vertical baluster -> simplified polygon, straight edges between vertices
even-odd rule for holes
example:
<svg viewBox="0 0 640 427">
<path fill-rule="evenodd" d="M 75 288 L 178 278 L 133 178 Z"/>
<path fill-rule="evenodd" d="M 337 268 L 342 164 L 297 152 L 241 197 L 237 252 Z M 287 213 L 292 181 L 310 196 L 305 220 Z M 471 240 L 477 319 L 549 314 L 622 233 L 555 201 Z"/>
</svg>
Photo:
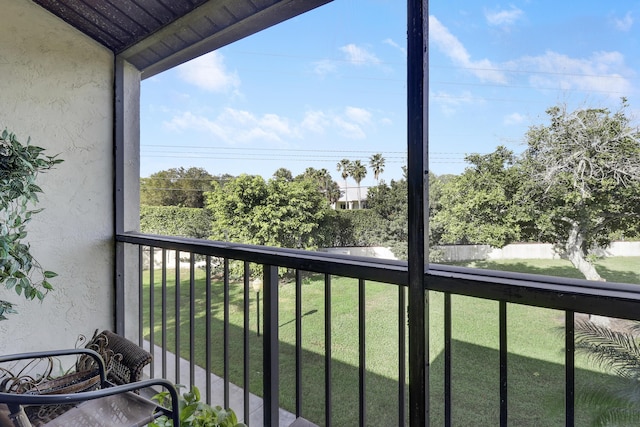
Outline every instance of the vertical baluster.
<svg viewBox="0 0 640 427">
<path fill-rule="evenodd" d="M 229 408 L 230 393 L 229 382 L 230 384 L 229 363 L 229 325 L 230 321 L 229 316 L 230 294 L 229 283 L 229 278 L 230 274 L 229 269 L 229 260 L 225 258 L 224 263 L 224 278 L 223 301 L 223 314 L 224 318 L 223 329 L 224 327 L 223 336 L 223 343 L 224 387 L 224 408 Z"/>
<path fill-rule="evenodd" d="M 365 287 L 365 279 L 359 279 L 358 294 L 358 307 L 359 329 L 359 422 L 361 427 L 367 426 L 366 417 L 366 310 Z M 403 323 L 405 321 L 399 320 Z"/>
<path fill-rule="evenodd" d="M 508 420 L 508 391 L 507 356 L 507 306 L 505 301 L 499 301 L 499 327 L 500 367 L 500 423 L 501 427 L 506 427 Z"/>
<path fill-rule="evenodd" d="M 150 258 L 149 281 L 149 352 L 153 355 L 155 355 L 155 342 L 154 338 L 155 322 L 155 252 L 155 248 L 151 246 Z M 150 377 L 155 379 L 154 363 L 150 363 Z"/>
<path fill-rule="evenodd" d="M 190 384 L 192 388 L 195 384 L 195 298 L 196 294 L 195 289 L 195 270 L 194 266 L 195 262 L 195 254 L 190 252 L 189 275 L 189 311 L 190 315 L 189 322 L 189 360 Z"/>
<path fill-rule="evenodd" d="M 174 307 L 175 313 L 175 326 L 174 324 L 175 332 L 175 384 L 181 384 L 180 360 L 181 356 L 181 307 L 181 281 L 179 251 L 176 249 L 175 254 L 175 303 Z"/>
<path fill-rule="evenodd" d="M 138 248 L 138 263 L 139 267 L 138 288 L 138 314 L 139 312 L 138 321 L 138 344 L 141 348 L 143 345 L 144 317 L 144 299 L 143 276 L 143 260 L 144 248 L 141 244 Z"/>
<path fill-rule="evenodd" d="M 451 293 L 445 293 L 444 296 L 444 390 L 445 412 L 445 427 L 451 427 L 452 423 L 452 416 L 451 379 L 452 371 L 451 367 L 452 357 L 452 340 L 451 297 Z"/>
<path fill-rule="evenodd" d="M 565 311 L 565 362 L 566 376 L 565 405 L 565 424 L 569 427 L 573 427 L 575 422 L 575 410 L 574 406 L 575 402 L 575 345 L 574 337 L 575 333 L 574 311 Z"/>
<path fill-rule="evenodd" d="M 331 323 L 331 277 L 329 274 L 325 274 L 325 287 L 324 292 L 325 298 L 324 302 L 325 308 L 325 322 L 324 326 L 325 332 L 325 425 L 328 427 L 332 426 L 332 394 L 331 390 L 332 366 L 332 346 Z"/>
<path fill-rule="evenodd" d="M 206 360 L 205 362 L 206 368 L 206 403 L 211 404 L 212 395 L 211 386 L 212 367 L 211 358 L 212 324 L 212 317 L 211 308 L 212 302 L 211 285 L 212 287 L 211 278 L 211 256 L 207 255 L 206 258 L 205 272 L 206 276 L 205 281 L 206 285 L 205 296 L 205 347 Z"/>
<path fill-rule="evenodd" d="M 161 344 L 162 346 L 162 378 L 167 378 L 167 267 L 166 263 L 167 255 L 167 251 L 164 247 L 162 250 L 162 267 L 161 271 L 162 277 L 161 300 L 161 310 L 162 338 Z"/>
<path fill-rule="evenodd" d="M 296 374 L 295 372 L 296 390 L 296 417 L 302 417 L 302 277 L 301 270 L 296 270 L 296 288 L 295 292 L 296 306 L 295 310 L 296 328 L 296 339 L 295 358 Z"/>
<path fill-rule="evenodd" d="M 266 426 L 275 426 L 279 425 L 279 365 L 278 302 L 278 270 L 277 266 L 265 266 L 263 283 L 264 289 L 264 300 L 263 309 L 264 313 L 263 356 L 263 369 L 264 373 L 263 384 L 263 393 L 264 397 L 263 406 L 264 413 L 263 424 Z"/>
<path fill-rule="evenodd" d="M 250 318 L 249 314 L 250 306 L 250 291 L 251 287 L 250 278 L 250 263 L 246 261 L 244 263 L 244 306 L 243 333 L 243 376 L 244 410 L 244 423 L 249 427 L 250 409 L 250 344 L 249 340 L 250 334 Z"/>
<path fill-rule="evenodd" d="M 398 286 L 398 332 L 399 336 L 398 359 L 398 379 L 398 426 L 404 426 L 406 421 L 406 412 L 405 408 L 406 404 L 406 361 L 405 363 L 406 355 L 406 325 L 405 321 L 406 317 L 406 312 L 405 289 L 403 286 Z"/>
</svg>

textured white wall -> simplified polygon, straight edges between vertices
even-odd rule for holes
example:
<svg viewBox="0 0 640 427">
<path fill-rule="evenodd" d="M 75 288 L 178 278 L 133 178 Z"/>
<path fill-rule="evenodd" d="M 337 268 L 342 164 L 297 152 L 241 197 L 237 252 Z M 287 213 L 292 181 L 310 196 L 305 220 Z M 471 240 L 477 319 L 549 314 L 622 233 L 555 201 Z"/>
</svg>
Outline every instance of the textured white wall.
<svg viewBox="0 0 640 427">
<path fill-rule="evenodd" d="M 45 147 L 48 154 L 58 154 L 66 161 L 55 169 L 41 176 L 39 182 L 44 190 L 40 205 L 46 209 L 35 217 L 28 230 L 33 252 L 45 268 L 60 273 L 54 281 L 55 290 L 48 295 L 43 303 L 28 302 L 0 288 L 1 296 L 18 304 L 19 314 L 11 316 L 11 320 L 0 322 L 0 353 L 38 349 L 73 347 L 78 333 L 91 334 L 94 328 L 107 328 L 112 326 L 113 274 L 113 213 L 112 108 L 113 56 L 109 51 L 28 0 L 0 0 L 0 128 L 7 128 L 24 141 L 30 136 L 34 144 Z"/>
</svg>

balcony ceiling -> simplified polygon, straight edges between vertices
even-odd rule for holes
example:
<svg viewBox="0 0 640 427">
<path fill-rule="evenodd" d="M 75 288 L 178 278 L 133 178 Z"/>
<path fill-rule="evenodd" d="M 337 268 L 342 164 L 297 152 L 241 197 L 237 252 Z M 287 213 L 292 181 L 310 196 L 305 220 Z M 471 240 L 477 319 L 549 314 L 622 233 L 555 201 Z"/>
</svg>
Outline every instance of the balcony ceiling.
<svg viewBox="0 0 640 427">
<path fill-rule="evenodd" d="M 142 77 L 146 78 L 305 12 L 327 3 L 333 0 L 32 0 L 134 65 L 142 72 Z"/>
</svg>

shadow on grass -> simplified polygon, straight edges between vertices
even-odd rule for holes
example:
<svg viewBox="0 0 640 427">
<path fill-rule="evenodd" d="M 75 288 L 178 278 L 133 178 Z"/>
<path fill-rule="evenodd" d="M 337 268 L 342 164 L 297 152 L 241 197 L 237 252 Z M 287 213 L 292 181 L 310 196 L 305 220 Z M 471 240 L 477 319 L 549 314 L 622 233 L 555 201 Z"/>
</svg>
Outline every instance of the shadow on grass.
<svg viewBox="0 0 640 427">
<path fill-rule="evenodd" d="M 499 352 L 494 349 L 454 340 L 452 344 L 452 406 L 453 426 L 499 426 Z M 510 353 L 508 357 L 508 405 L 509 425 L 527 426 L 564 426 L 565 366 Z M 332 389 L 331 408 L 332 424 L 339 426 L 359 425 L 359 368 L 333 359 L 331 366 Z M 302 416 L 320 426 L 325 425 L 325 355 L 302 350 Z M 398 381 L 367 371 L 366 384 L 367 426 L 398 426 Z M 295 414 L 295 346 L 280 341 L 279 371 L 280 379 L 280 406 Z M 444 425 L 444 356 L 441 352 L 430 365 L 431 425 Z M 229 366 L 231 382 L 242 387 L 244 374 L 243 329 L 231 324 L 229 330 L 230 353 Z M 263 373 L 262 356 L 263 336 L 257 336 L 253 330 L 250 336 L 250 355 L 248 368 L 250 373 L 250 391 L 261 397 Z M 619 378 L 576 368 L 576 392 L 606 385 L 615 385 Z M 219 376 L 223 374 L 222 322 L 214 318 L 212 322 L 212 371 Z M 592 415 L 590 409 L 577 406 L 576 411 L 576 425 L 588 425 Z M 184 321 L 181 332 L 184 339 L 180 355 L 188 357 L 188 337 L 189 322 Z M 204 327 L 196 326 L 195 343 L 205 343 Z M 205 366 L 205 355 L 199 351 L 196 355 L 196 364 Z M 222 396 L 213 396 L 213 402 L 222 402 Z M 388 362 L 397 365 L 397 359 Z"/>
<path fill-rule="evenodd" d="M 454 340 L 452 344 L 452 426 L 494 426 L 500 424 L 499 352 L 494 349 Z M 508 353 L 508 425 L 519 426 L 565 426 L 565 366 L 510 353 Z M 444 354 L 440 354 L 431 364 L 431 417 L 432 425 L 444 425 Z M 619 378 L 582 369 L 575 369 L 575 392 L 577 397 L 584 391 L 621 383 Z M 593 409 L 576 403 L 575 416 L 575 425 L 589 425 L 593 415 Z"/>
<path fill-rule="evenodd" d="M 454 339 L 453 347 L 453 426 L 499 426 L 499 351 Z M 558 364 L 509 353 L 509 425 L 525 426 L 543 426 L 564 425 L 564 367 Z M 205 342 L 209 341 L 212 345 L 211 363 L 215 374 L 221 377 L 224 368 L 223 335 L 224 324 L 221 319 L 223 310 L 222 285 L 212 286 L 211 323 L 211 335 L 207 337 L 205 323 L 206 303 L 203 280 L 198 280 L 196 284 L 195 331 L 194 340 L 196 344 L 195 361 L 200 366 L 206 366 Z M 318 347 L 318 351 L 302 350 L 302 416 L 319 425 L 325 425 L 325 358 L 322 353 L 324 346 L 322 333 L 310 343 L 303 332 L 303 347 Z M 331 402 L 332 424 L 339 426 L 359 425 L 359 367 L 333 359 L 331 369 L 332 398 Z M 366 376 L 367 426 L 398 426 L 398 381 L 369 371 Z M 230 315 L 236 322 L 229 325 L 229 360 L 230 382 L 242 387 L 244 374 L 243 353 L 244 329 L 240 326 L 244 308 L 244 298 L 241 284 L 232 284 L 230 291 Z M 280 342 L 280 406 L 291 412 L 295 412 L 295 347 L 287 342 Z M 444 404 L 443 389 L 444 356 L 440 353 L 430 366 L 431 425 L 443 425 Z M 263 338 L 252 329 L 249 335 L 250 344 L 249 367 L 250 381 L 249 388 L 252 393 L 262 395 L 263 366 L 262 361 Z M 188 286 L 183 283 L 181 289 L 180 329 L 181 333 L 180 353 L 181 357 L 189 357 L 189 343 L 190 317 Z M 576 392 L 603 384 L 614 384 L 618 380 L 614 377 L 578 369 L 576 373 Z M 174 351 L 175 307 L 173 299 L 175 288 L 169 288 L 167 306 L 168 326 L 166 332 L 170 351 Z M 155 342 L 159 343 L 163 333 L 160 323 L 161 303 L 160 294 L 156 289 Z M 310 330 L 305 321 L 324 317 L 323 309 L 305 310 L 302 330 Z M 590 417 L 589 408 L 577 408 L 576 425 L 588 425 Z M 397 373 L 398 360 L 393 355 L 398 350 L 389 348 L 387 364 Z M 280 329 L 292 328 L 292 317 L 285 315 L 280 318 Z M 255 328 L 255 304 L 250 309 L 250 328 Z M 333 344 L 332 350 L 334 358 L 340 358 L 342 349 Z M 344 326 L 338 318 L 333 318 L 332 329 Z M 357 348 L 357 330 L 351 331 L 353 344 Z M 368 339 L 368 355 L 377 342 Z M 214 396 L 213 402 L 222 402 L 222 396 Z M 145 321 L 148 325 L 148 305 L 145 309 Z M 532 272 L 532 267 L 526 264 L 527 272 Z M 431 327 L 436 328 L 442 325 L 436 322 Z M 250 296 L 254 304 L 255 292 Z"/>
</svg>

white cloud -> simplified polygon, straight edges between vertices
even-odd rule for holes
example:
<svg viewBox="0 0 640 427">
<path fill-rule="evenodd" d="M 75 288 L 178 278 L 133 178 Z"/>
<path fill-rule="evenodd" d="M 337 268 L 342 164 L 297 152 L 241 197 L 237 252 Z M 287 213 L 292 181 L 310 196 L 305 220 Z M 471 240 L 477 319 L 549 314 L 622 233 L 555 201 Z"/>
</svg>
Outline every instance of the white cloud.
<svg viewBox="0 0 640 427">
<path fill-rule="evenodd" d="M 314 72 L 320 76 L 324 76 L 327 74 L 335 72 L 337 70 L 337 66 L 335 62 L 331 60 L 323 60 L 314 63 Z"/>
<path fill-rule="evenodd" d="M 381 63 L 380 59 L 376 57 L 373 53 L 369 52 L 366 48 L 361 47 L 354 44 L 349 44 L 339 48 L 345 54 L 347 61 L 355 65 L 377 65 Z"/>
<path fill-rule="evenodd" d="M 519 19 L 523 16 L 523 11 L 513 6 L 509 9 L 503 10 L 485 10 L 485 17 L 489 25 L 494 26 L 511 26 Z"/>
<path fill-rule="evenodd" d="M 431 93 L 430 96 L 436 104 L 440 105 L 442 110 L 445 115 L 450 116 L 457 112 L 462 106 L 466 105 L 479 104 L 485 102 L 480 98 L 474 97 L 469 91 L 465 91 L 457 95 L 442 91 Z"/>
<path fill-rule="evenodd" d="M 613 18 L 613 23 L 615 28 L 620 31 L 627 32 L 630 30 L 633 25 L 634 21 L 633 16 L 632 18 L 632 14 L 629 10 L 623 18 L 619 19 L 617 18 Z"/>
<path fill-rule="evenodd" d="M 301 128 L 316 133 L 324 133 L 326 127 L 330 125 L 330 120 L 324 112 L 320 111 L 308 111 L 305 116 L 301 124 Z"/>
<path fill-rule="evenodd" d="M 382 42 L 400 51 L 404 54 L 406 54 L 406 48 L 398 44 L 390 38 L 387 38 Z"/>
<path fill-rule="evenodd" d="M 287 119 L 274 114 L 266 114 L 260 117 L 246 111 L 227 108 L 223 112 L 213 119 L 197 115 L 190 112 L 184 112 L 175 116 L 168 122 L 163 123 L 167 129 L 175 131 L 204 131 L 227 143 L 243 143 L 255 141 L 282 142 L 284 137 L 296 136 Z"/>
<path fill-rule="evenodd" d="M 440 51 L 450 58 L 452 62 L 462 68 L 466 69 L 482 81 L 487 82 L 503 84 L 508 83 L 505 74 L 495 65 L 487 59 L 477 60 L 472 60 L 470 55 L 461 42 L 443 25 L 438 20 L 434 15 L 429 16 L 430 34 L 430 42 L 434 43 Z"/>
<path fill-rule="evenodd" d="M 219 53 L 214 51 L 183 64 L 178 67 L 178 75 L 185 81 L 208 91 L 215 92 L 225 92 L 236 89 L 240 86 L 241 83 L 237 73 L 228 71 L 224 63 L 224 57 Z"/>
<path fill-rule="evenodd" d="M 339 116 L 333 118 L 333 123 L 337 128 L 341 135 L 350 139 L 363 139 L 366 137 L 366 133 L 359 124 L 347 120 Z"/>
<path fill-rule="evenodd" d="M 555 87 L 564 90 L 578 90 L 608 93 L 612 97 L 616 97 L 629 94 L 632 90 L 632 83 L 623 75 L 634 75 L 633 71 L 626 66 L 624 56 L 619 52 L 608 52 L 604 51 L 594 52 L 589 58 L 573 58 L 566 55 L 551 51 L 547 51 L 544 55 L 524 57 L 506 65 L 511 68 L 533 71 L 528 79 L 531 86 L 544 88 Z"/>
<path fill-rule="evenodd" d="M 164 127 L 170 131 L 181 132 L 195 131 L 206 132 L 216 139 L 229 144 L 245 143 L 258 141 L 276 143 L 283 143 L 292 138 L 297 139 L 302 137 L 306 131 L 320 134 L 333 132 L 350 139 L 364 139 L 367 135 L 367 131 L 372 128 L 372 115 L 370 111 L 362 108 L 349 106 L 340 112 L 315 110 L 306 112 L 302 120 L 298 123 L 285 117 L 270 113 L 258 116 L 248 111 L 227 108 L 213 118 L 200 115 L 188 111 L 175 114 L 170 121 L 164 122 Z"/>
<path fill-rule="evenodd" d="M 508 126 L 511 125 L 515 125 L 523 123 L 525 121 L 526 117 L 516 112 L 513 113 L 508 115 L 504 117 L 503 123 Z"/>
<path fill-rule="evenodd" d="M 359 124 L 367 124 L 371 122 L 371 113 L 365 109 L 354 107 L 346 107 L 345 112 L 345 116 L 352 121 Z"/>
<path fill-rule="evenodd" d="M 631 93 L 634 89 L 630 79 L 636 73 L 626 65 L 624 56 L 620 52 L 612 51 L 598 51 L 585 58 L 576 58 L 560 53 L 549 51 L 537 56 L 525 56 L 508 62 L 497 64 L 488 59 L 474 60 L 460 41 L 443 25 L 434 16 L 430 16 L 430 41 L 451 60 L 453 64 L 471 73 L 483 82 L 507 84 L 506 70 L 515 70 L 514 79 L 519 75 L 528 75 L 530 85 L 536 88 L 567 90 L 578 90 L 588 92 L 602 92 L 616 98 Z"/>
</svg>

